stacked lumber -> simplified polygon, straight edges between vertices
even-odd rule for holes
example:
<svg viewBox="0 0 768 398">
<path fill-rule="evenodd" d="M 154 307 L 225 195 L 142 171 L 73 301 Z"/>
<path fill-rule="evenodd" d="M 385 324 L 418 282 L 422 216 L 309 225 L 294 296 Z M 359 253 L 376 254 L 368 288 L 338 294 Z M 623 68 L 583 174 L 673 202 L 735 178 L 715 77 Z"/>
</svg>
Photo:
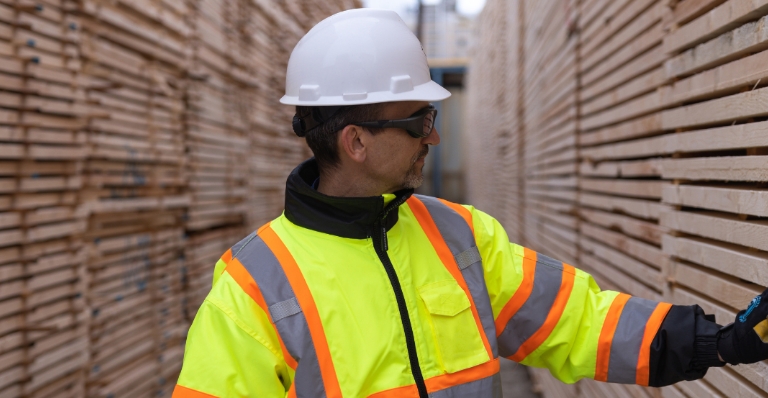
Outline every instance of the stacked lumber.
<svg viewBox="0 0 768 398">
<path fill-rule="evenodd" d="M 188 1 L 190 8 L 187 18 L 191 31 L 189 44 L 191 52 L 186 94 L 185 141 L 188 158 L 188 183 L 191 201 L 185 225 L 190 241 L 195 243 L 188 245 L 185 253 L 187 286 L 185 301 L 185 314 L 190 321 L 211 286 L 211 267 L 231 243 L 246 234 L 247 162 L 249 149 L 247 113 L 251 107 L 248 101 L 259 77 L 258 65 L 249 64 L 241 49 L 244 45 L 238 27 L 241 20 L 246 21 L 250 15 L 241 8 L 247 4 L 236 0 L 213 1 L 207 0 Z"/>
<path fill-rule="evenodd" d="M 669 259 L 661 250 L 662 229 L 658 225 L 659 216 L 666 208 L 660 204 L 661 188 L 666 183 L 660 180 L 659 161 L 654 154 L 628 154 L 620 149 L 638 142 L 637 138 L 660 133 L 655 122 L 661 113 L 660 86 L 664 83 L 663 68 L 664 53 L 662 49 L 663 16 L 667 9 L 665 3 L 654 0 L 608 1 L 594 0 L 582 3 L 580 26 L 580 123 L 579 148 L 581 157 L 579 185 L 580 216 L 583 220 L 580 233 L 581 264 L 590 271 L 603 286 L 646 298 L 661 300 L 665 282 L 663 274 Z"/>
<path fill-rule="evenodd" d="M 664 74 L 665 53 L 662 46 L 669 9 L 666 2 L 652 0 L 610 1 L 594 0 L 582 2 L 580 26 L 580 124 L 579 147 L 581 157 L 580 172 L 580 214 L 582 221 L 580 237 L 580 265 L 591 272 L 603 288 L 608 288 L 655 300 L 670 300 L 665 295 L 670 259 L 662 250 L 662 241 L 665 231 L 659 224 L 659 218 L 669 208 L 661 203 L 661 191 L 666 182 L 661 180 L 660 153 L 626 150 L 639 146 L 664 132 L 659 122 L 663 106 L 661 96 L 667 79 Z M 614 396 L 616 388 L 601 383 L 583 382 L 584 388 L 602 391 L 604 395 Z M 676 390 L 662 393 L 675 397 Z M 626 396 L 632 388 L 622 386 Z M 702 384 L 698 381 L 689 384 Z"/>
<path fill-rule="evenodd" d="M 504 69 L 508 86 L 513 88 L 512 92 L 504 94 L 505 101 L 501 110 L 501 116 L 500 120 L 503 124 L 506 137 L 500 144 L 499 152 L 504 154 L 501 160 L 502 167 L 493 175 L 497 182 L 510 181 L 508 184 L 504 184 L 499 199 L 501 203 L 503 216 L 500 220 L 508 232 L 510 240 L 517 242 L 523 242 L 525 238 L 525 228 L 526 220 L 523 203 L 525 195 L 525 142 L 523 133 L 525 126 L 522 102 L 524 98 L 524 78 L 523 74 L 525 58 L 520 50 L 526 27 L 522 14 L 525 10 L 523 2 L 514 1 L 507 4 L 506 21 L 506 39 L 511 43 L 519 43 L 514 47 L 507 50 L 506 64 Z M 505 86 L 496 84 L 496 89 L 505 92 Z M 492 164 L 488 166 L 492 170 L 497 170 Z M 492 157 L 487 160 L 492 161 Z"/>
<path fill-rule="evenodd" d="M 184 20 L 187 10 L 183 2 L 115 1 L 82 0 L 75 5 L 82 22 L 81 51 L 85 101 L 91 110 L 85 129 L 86 159 L 83 171 L 84 186 L 80 196 L 80 207 L 88 222 L 85 238 L 88 285 L 85 292 L 89 334 L 86 395 L 93 397 L 167 395 L 178 370 L 183 350 L 184 322 L 182 308 L 182 285 L 184 233 L 184 214 L 189 202 L 184 166 L 186 161 L 183 124 L 186 53 L 189 29 Z"/>
<path fill-rule="evenodd" d="M 470 79 L 470 96 L 481 96 L 497 80 L 490 75 L 499 45 L 517 52 L 522 83 L 506 80 L 506 95 L 522 92 L 516 111 L 521 121 L 512 140 L 525 144 L 522 154 L 508 145 L 475 161 L 470 168 L 471 200 L 501 220 L 524 213 L 523 235 L 516 241 L 561 258 L 592 273 L 602 287 L 678 304 L 700 304 L 723 325 L 768 285 L 768 246 L 765 242 L 768 213 L 768 107 L 768 50 L 768 1 L 714 0 L 581 0 L 569 4 L 578 10 L 577 29 L 567 34 L 563 14 L 570 2 L 517 0 L 519 37 L 502 34 L 494 41 L 479 41 Z M 754 365 L 711 369 L 704 379 L 655 390 L 582 381 L 566 388 L 542 371 L 532 372 L 545 397 L 603 396 L 608 397 L 764 397 L 768 391 L 768 365 L 762 362 Z M 502 183 L 524 180 L 518 193 L 507 198 L 513 206 L 472 194 L 484 195 L 499 182 L 488 181 L 477 165 L 498 164 L 511 173 Z M 539 178 L 548 148 L 541 143 L 551 134 L 561 137 L 551 152 L 563 158 L 562 167 L 578 166 L 577 171 Z M 566 85 L 574 87 L 575 102 L 573 139 L 553 125 L 567 116 Z M 567 215 L 576 214 L 574 255 L 563 254 L 563 225 Z M 575 192 L 568 199 L 573 212 L 551 208 L 553 192 Z M 500 16 L 486 10 L 481 16 L 479 37 L 487 36 Z M 497 10 L 505 2 L 488 1 L 487 10 Z M 509 168 L 509 157 L 518 157 L 519 168 Z M 566 45 L 575 40 L 575 48 Z"/>
<path fill-rule="evenodd" d="M 576 56 L 577 36 L 572 34 L 576 8 L 576 1 L 549 0 L 524 3 L 520 14 L 523 21 L 522 46 L 524 61 L 522 65 L 521 106 L 525 111 L 521 121 L 524 127 L 523 154 L 518 153 L 523 166 L 520 171 L 524 186 L 521 197 L 524 210 L 522 244 L 531 248 L 569 263 L 576 263 L 577 221 L 575 214 L 577 180 L 576 175 Z"/>
<path fill-rule="evenodd" d="M 661 166 L 662 177 L 672 181 L 662 188 L 662 200 L 673 208 L 661 215 L 660 224 L 670 231 L 664 238 L 663 249 L 672 259 L 669 272 L 670 284 L 669 299 L 682 304 L 698 303 L 724 324 L 733 320 L 735 314 L 768 285 L 765 273 L 768 247 L 765 240 L 768 169 L 768 135 L 763 131 L 768 110 L 763 99 L 768 93 L 763 81 L 768 82 L 765 24 L 768 20 L 768 1 L 750 1 L 707 2 L 686 0 L 670 12 L 673 30 L 664 37 L 663 45 L 668 57 L 664 65 L 665 77 L 672 82 L 664 88 L 662 100 L 667 108 L 660 116 L 661 129 L 676 132 L 660 138 L 653 150 L 673 156 L 664 160 Z M 768 372 L 768 364 L 762 362 L 752 365 L 712 369 L 703 380 L 702 387 L 718 396 L 751 397 L 763 396 L 768 387 L 765 376 Z"/>
<path fill-rule="evenodd" d="M 0 397 L 70 397 L 81 396 L 84 391 L 83 367 L 87 359 L 83 351 L 87 344 L 83 308 L 83 266 L 82 235 L 85 228 L 84 219 L 77 211 L 77 196 L 82 184 L 83 137 L 80 131 L 90 110 L 82 104 L 84 94 L 80 84 L 78 53 L 80 27 L 78 19 L 66 11 L 62 1 L 37 2 L 0 0 Z"/>
<path fill-rule="evenodd" d="M 499 39 L 518 33 L 510 28 L 514 25 L 506 19 L 516 16 L 516 9 L 511 2 L 488 2 L 484 13 L 487 17 L 483 24 L 488 28 L 480 31 L 477 40 L 479 47 L 488 50 L 484 55 L 489 62 L 478 62 L 470 69 L 467 78 L 469 87 L 475 88 L 467 93 L 467 114 L 471 119 L 470 123 L 472 136 L 466 138 L 467 158 L 474 161 L 467 163 L 467 170 L 474 178 L 467 179 L 467 194 L 473 204 L 482 209 L 500 209 L 510 202 L 503 199 L 516 193 L 517 183 L 517 175 L 504 167 L 496 167 L 491 160 L 498 159 L 505 153 L 513 151 L 512 133 L 513 127 L 504 124 L 517 121 L 513 106 L 506 106 L 511 101 L 516 100 L 515 94 L 507 92 L 505 88 L 510 79 L 516 79 L 517 67 L 517 59 L 512 57 L 518 53 L 505 46 L 494 45 Z M 506 227 L 511 236 L 517 232 L 512 230 L 518 223 L 518 215 L 500 211 L 499 221 Z M 486 76 L 495 76 L 495 79 L 487 79 Z M 502 185 L 501 181 L 509 181 Z"/>
</svg>

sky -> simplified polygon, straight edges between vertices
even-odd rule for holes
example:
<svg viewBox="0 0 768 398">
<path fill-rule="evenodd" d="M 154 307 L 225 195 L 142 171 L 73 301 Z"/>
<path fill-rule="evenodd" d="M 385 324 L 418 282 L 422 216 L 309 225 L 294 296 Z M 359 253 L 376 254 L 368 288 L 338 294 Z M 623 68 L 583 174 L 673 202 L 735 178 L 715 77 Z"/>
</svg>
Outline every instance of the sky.
<svg viewBox="0 0 768 398">
<path fill-rule="evenodd" d="M 404 16 L 407 9 L 416 7 L 418 0 L 363 0 L 364 7 L 376 8 L 380 8 L 393 10 Z M 475 15 L 481 11 L 484 5 L 486 0 L 458 0 L 457 7 L 460 13 L 470 16 Z M 424 4 L 436 4 L 441 2 L 443 0 L 423 0 Z"/>
</svg>

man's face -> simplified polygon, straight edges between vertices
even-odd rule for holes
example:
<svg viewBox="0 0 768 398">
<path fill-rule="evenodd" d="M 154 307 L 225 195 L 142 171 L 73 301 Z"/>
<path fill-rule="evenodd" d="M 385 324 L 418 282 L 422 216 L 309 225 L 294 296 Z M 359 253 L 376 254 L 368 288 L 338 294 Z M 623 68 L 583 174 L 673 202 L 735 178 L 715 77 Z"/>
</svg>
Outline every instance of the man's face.
<svg viewBox="0 0 768 398">
<path fill-rule="evenodd" d="M 424 138 L 415 138 L 409 135 L 405 130 L 397 128 L 388 128 L 380 133 L 370 137 L 374 143 L 370 148 L 368 165 L 370 173 L 391 189 L 391 192 L 406 188 L 417 188 L 422 184 L 425 159 L 429 150 L 428 145 L 437 145 L 440 140 L 438 132 L 435 128 L 430 135 Z M 394 102 L 386 105 L 380 118 L 389 120 L 406 118 L 429 105 L 429 102 L 413 101 L 407 102 Z"/>
</svg>

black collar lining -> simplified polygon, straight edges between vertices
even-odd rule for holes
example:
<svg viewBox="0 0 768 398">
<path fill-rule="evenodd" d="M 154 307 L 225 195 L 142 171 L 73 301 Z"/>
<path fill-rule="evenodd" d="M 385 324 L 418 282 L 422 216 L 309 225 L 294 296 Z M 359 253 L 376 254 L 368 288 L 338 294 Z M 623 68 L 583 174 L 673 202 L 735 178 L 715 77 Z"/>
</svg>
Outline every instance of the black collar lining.
<svg viewBox="0 0 768 398">
<path fill-rule="evenodd" d="M 285 207 L 285 215 L 288 220 L 295 224 L 305 228 L 346 238 L 363 239 L 370 237 L 374 227 L 385 215 L 384 226 L 388 231 L 397 223 L 398 215 L 396 208 L 407 200 L 413 193 L 413 189 L 406 189 L 395 192 L 396 199 L 385 208 L 383 196 L 367 197 L 356 197 L 352 198 L 327 196 L 312 188 L 312 184 L 319 176 L 319 171 L 316 160 L 312 157 L 295 168 L 289 176 L 286 184 Z"/>
</svg>

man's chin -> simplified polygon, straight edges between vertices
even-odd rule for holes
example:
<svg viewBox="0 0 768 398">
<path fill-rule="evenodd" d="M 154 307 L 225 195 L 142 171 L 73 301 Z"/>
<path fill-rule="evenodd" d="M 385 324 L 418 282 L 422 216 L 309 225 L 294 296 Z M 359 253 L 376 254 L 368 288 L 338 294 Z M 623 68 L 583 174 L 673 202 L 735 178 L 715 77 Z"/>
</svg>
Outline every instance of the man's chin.
<svg viewBox="0 0 768 398">
<path fill-rule="evenodd" d="M 423 184 L 424 177 L 421 168 L 417 168 L 419 169 L 413 173 L 409 173 L 405 178 L 403 184 L 403 188 L 415 189 L 419 187 Z"/>
</svg>

